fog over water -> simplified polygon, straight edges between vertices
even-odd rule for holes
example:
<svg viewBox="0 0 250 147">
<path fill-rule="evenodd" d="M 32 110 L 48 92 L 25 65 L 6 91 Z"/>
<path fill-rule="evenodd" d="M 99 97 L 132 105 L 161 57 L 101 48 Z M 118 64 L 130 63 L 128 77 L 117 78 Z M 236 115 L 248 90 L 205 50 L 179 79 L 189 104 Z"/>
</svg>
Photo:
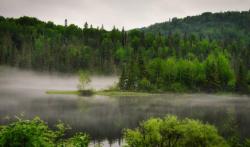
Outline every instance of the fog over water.
<svg viewBox="0 0 250 147">
<path fill-rule="evenodd" d="M 142 97 L 112 97 L 102 96 L 82 97 L 74 95 L 51 95 L 44 93 L 48 90 L 54 89 L 61 90 L 75 90 L 77 86 L 77 76 L 73 75 L 54 73 L 52 74 L 21 70 L 14 68 L 0 67 L 0 125 L 8 123 L 16 119 L 13 116 L 22 114 L 26 118 L 32 118 L 36 116 L 40 116 L 44 120 L 52 127 L 59 119 L 71 126 L 73 130 L 67 131 L 68 135 L 81 131 L 87 132 L 95 143 L 100 142 L 106 147 L 110 144 L 114 147 L 118 146 L 121 139 L 121 133 L 124 128 L 134 128 L 138 125 L 140 121 L 153 117 L 163 117 L 167 114 L 174 114 L 182 118 L 187 117 L 198 119 L 216 125 L 223 136 L 227 136 L 227 131 L 229 126 L 225 125 L 232 119 L 232 124 L 237 124 L 239 133 L 243 137 L 250 137 L 250 97 L 243 95 L 239 95 L 225 94 L 221 95 L 217 94 L 160 94 L 152 96 Z M 93 76 L 92 80 L 91 87 L 95 89 L 101 89 L 109 87 L 118 80 L 117 76 Z"/>
<path fill-rule="evenodd" d="M 68 74 L 58 73 L 36 72 L 32 71 L 22 70 L 15 68 L 0 66 L 0 88 L 4 88 L 16 90 L 23 90 L 27 89 L 32 90 L 45 90 L 43 91 L 50 90 L 77 90 L 78 79 L 78 75 Z M 91 78 L 91 82 L 89 86 L 89 88 L 93 88 L 97 90 L 108 88 L 113 85 L 117 82 L 117 76 L 97 76 L 93 75 Z"/>
</svg>

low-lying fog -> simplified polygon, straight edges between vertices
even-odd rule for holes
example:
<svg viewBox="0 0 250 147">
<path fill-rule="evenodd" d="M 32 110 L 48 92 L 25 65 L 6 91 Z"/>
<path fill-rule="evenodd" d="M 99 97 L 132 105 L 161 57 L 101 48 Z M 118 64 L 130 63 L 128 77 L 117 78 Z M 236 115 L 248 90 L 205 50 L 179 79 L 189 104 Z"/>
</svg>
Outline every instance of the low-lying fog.
<svg viewBox="0 0 250 147">
<path fill-rule="evenodd" d="M 78 75 L 68 74 L 59 73 L 37 72 L 26 70 L 21 70 L 17 68 L 13 68 L 2 66 L 0 66 L 0 89 L 12 89 L 19 90 L 17 89 L 30 90 L 45 90 L 43 91 L 50 90 L 77 90 L 78 80 Z M 115 76 L 100 76 L 94 75 L 92 76 L 91 77 L 91 83 L 89 84 L 89 88 L 92 88 L 96 90 L 99 90 L 108 88 L 117 83 L 117 81 L 118 77 L 114 75 Z"/>
<path fill-rule="evenodd" d="M 0 124 L 6 124 L 14 120 L 14 115 L 24 114 L 25 118 L 31 118 L 38 116 L 47 122 L 52 127 L 59 119 L 70 125 L 73 129 L 68 132 L 69 135 L 76 132 L 83 131 L 88 133 L 95 142 L 101 141 L 104 147 L 110 147 L 112 143 L 112 147 L 118 147 L 121 139 L 121 133 L 124 128 L 132 128 L 137 127 L 140 121 L 153 117 L 163 117 L 169 114 L 174 114 L 180 117 L 187 117 L 201 120 L 215 125 L 219 130 L 222 135 L 226 136 L 228 131 L 228 124 L 236 124 L 238 133 L 243 137 L 250 138 L 250 100 L 249 96 L 226 94 L 221 95 L 215 94 L 175 94 L 171 93 L 144 97 L 114 97 L 100 96 L 96 95 L 91 97 L 82 97 L 75 95 L 52 95 L 44 93 L 48 90 L 76 90 L 78 81 L 77 75 L 71 75 L 55 73 L 43 73 L 6 67 L 0 67 Z M 118 76 L 92 76 L 92 80 L 91 87 L 98 90 L 112 86 L 117 80 Z"/>
</svg>

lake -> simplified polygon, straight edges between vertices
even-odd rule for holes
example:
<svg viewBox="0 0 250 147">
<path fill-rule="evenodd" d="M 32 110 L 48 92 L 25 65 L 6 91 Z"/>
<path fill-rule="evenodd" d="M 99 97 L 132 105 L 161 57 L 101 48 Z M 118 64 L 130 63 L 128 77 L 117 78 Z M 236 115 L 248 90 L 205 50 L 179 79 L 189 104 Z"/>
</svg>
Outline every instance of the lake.
<svg viewBox="0 0 250 147">
<path fill-rule="evenodd" d="M 151 96 L 141 97 L 116 97 L 100 96 L 82 97 L 74 95 L 51 95 L 44 93 L 48 90 L 74 90 L 77 86 L 77 77 L 73 75 L 53 73 L 43 73 L 28 71 L 5 67 L 0 67 L 0 124 L 6 124 L 15 120 L 15 116 L 27 118 L 32 118 L 38 116 L 47 122 L 52 127 L 60 120 L 70 125 L 72 129 L 67 132 L 68 136 L 76 132 L 83 131 L 89 133 L 92 139 L 92 146 L 99 143 L 105 146 L 109 146 L 116 147 L 122 145 L 121 133 L 124 128 L 134 128 L 138 125 L 140 121 L 145 120 L 151 117 L 163 117 L 169 114 L 174 114 L 182 118 L 187 117 L 197 119 L 213 124 L 218 127 L 220 132 L 223 136 L 227 136 L 229 128 L 233 126 L 237 128 L 239 134 L 243 137 L 250 137 L 250 97 L 244 95 L 222 94 L 159 94 Z M 103 89 L 112 86 L 119 79 L 115 76 L 93 76 L 90 87 L 97 89 Z"/>
</svg>

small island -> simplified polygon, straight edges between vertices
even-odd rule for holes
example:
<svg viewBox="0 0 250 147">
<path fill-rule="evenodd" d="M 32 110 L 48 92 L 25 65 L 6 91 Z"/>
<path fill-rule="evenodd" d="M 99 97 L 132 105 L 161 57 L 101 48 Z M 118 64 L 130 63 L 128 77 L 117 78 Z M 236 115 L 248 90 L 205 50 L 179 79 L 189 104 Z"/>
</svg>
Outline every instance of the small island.
<svg viewBox="0 0 250 147">
<path fill-rule="evenodd" d="M 146 92 L 128 91 L 123 91 L 117 88 L 117 86 L 107 89 L 103 90 L 95 90 L 88 88 L 87 87 L 91 81 L 89 72 L 85 71 L 79 71 L 79 76 L 78 80 L 79 82 L 77 86 L 78 90 L 50 90 L 46 91 L 46 94 L 56 94 L 71 95 L 88 96 L 96 95 L 111 96 L 149 96 L 153 94 L 153 93 Z"/>
<path fill-rule="evenodd" d="M 72 90 L 73 91 L 67 90 L 49 90 L 45 92 L 48 94 L 56 94 L 73 95 L 88 96 L 95 95 L 112 96 L 146 96 L 155 95 L 152 93 L 140 92 L 124 91 L 105 90 L 95 91 L 90 91 L 86 90 L 86 92 L 82 93 L 80 93 L 84 91 Z M 89 94 L 90 93 L 92 94 Z"/>
<path fill-rule="evenodd" d="M 17 0 L 10 1 L 4 0 L 0 4 L 0 13 L 6 16 L 0 16 L 0 147 L 27 146 L 63 146 L 86 147 L 91 146 L 153 147 L 250 147 L 250 26 L 250 0 L 223 2 L 201 2 L 189 0 L 181 3 L 161 0 L 153 1 L 91 1 L 80 0 L 56 2 L 50 3 L 40 0 L 33 1 Z M 192 13 L 195 16 L 185 16 Z M 28 15 L 18 18 L 21 15 Z M 12 5 L 17 5 L 18 9 Z M 165 18 L 170 18 L 161 22 Z M 200 14 L 195 13 L 204 11 Z"/>
</svg>

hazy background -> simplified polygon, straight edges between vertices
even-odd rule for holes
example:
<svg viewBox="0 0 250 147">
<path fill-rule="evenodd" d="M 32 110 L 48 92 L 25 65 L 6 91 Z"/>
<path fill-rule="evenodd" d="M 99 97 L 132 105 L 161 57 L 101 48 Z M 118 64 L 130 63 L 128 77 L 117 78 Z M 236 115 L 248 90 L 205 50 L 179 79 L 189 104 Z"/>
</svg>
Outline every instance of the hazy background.
<svg viewBox="0 0 250 147">
<path fill-rule="evenodd" d="M 78 79 L 78 75 L 74 74 L 53 73 L 43 72 L 37 72 L 29 70 L 23 70 L 16 68 L 4 66 L 0 66 L 0 89 L 5 90 L 3 89 L 12 90 L 20 90 L 32 92 L 34 90 L 38 90 L 44 93 L 48 90 L 77 90 L 77 86 L 79 82 Z M 91 77 L 91 81 L 88 87 L 90 88 L 94 88 L 96 90 L 106 89 L 112 86 L 117 83 L 118 79 L 118 77 L 114 75 L 115 76 L 102 76 L 92 75 Z"/>
<path fill-rule="evenodd" d="M 121 29 L 123 25 L 127 29 L 128 29 L 146 26 L 158 22 L 169 20 L 169 18 L 178 17 L 183 17 L 191 15 L 196 15 L 206 11 L 215 12 L 234 10 L 240 11 L 249 10 L 250 0 L 0 0 L 0 15 L 7 17 L 33 16 L 45 21 L 51 20 L 57 24 L 63 24 L 66 17 L 69 24 L 72 23 L 76 24 L 81 27 L 83 26 L 86 21 L 95 27 L 103 24 L 106 29 L 111 29 L 114 25 Z"/>
</svg>

